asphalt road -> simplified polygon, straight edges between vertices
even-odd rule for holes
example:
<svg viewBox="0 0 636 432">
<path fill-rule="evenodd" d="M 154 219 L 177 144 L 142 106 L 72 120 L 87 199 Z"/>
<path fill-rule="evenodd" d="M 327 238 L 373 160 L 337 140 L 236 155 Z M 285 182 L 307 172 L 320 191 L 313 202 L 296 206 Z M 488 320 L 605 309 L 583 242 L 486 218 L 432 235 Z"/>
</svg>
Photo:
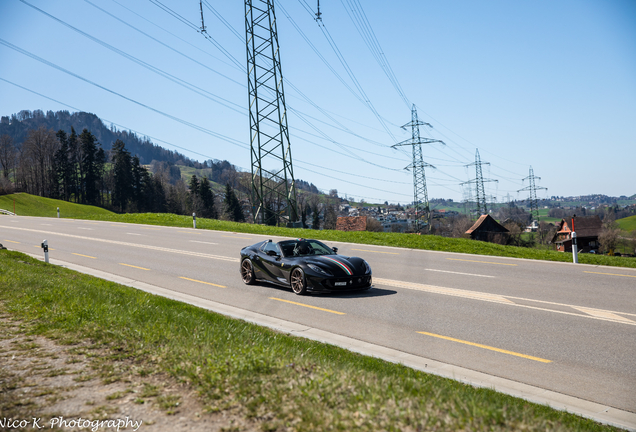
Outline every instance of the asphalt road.
<svg viewBox="0 0 636 432">
<path fill-rule="evenodd" d="M 364 257 L 373 268 L 374 286 L 369 292 L 351 294 L 296 296 L 290 290 L 268 285 L 247 286 L 242 283 L 239 272 L 239 252 L 242 247 L 264 240 L 263 236 L 248 234 L 65 219 L 0 216 L 0 242 L 9 249 L 43 255 L 40 245 L 44 239 L 48 240 L 51 258 L 68 262 L 323 330 L 348 337 L 632 412 L 636 412 L 636 273 L 633 269 L 570 264 L 337 243 L 327 243 L 339 247 L 339 254 Z"/>
</svg>

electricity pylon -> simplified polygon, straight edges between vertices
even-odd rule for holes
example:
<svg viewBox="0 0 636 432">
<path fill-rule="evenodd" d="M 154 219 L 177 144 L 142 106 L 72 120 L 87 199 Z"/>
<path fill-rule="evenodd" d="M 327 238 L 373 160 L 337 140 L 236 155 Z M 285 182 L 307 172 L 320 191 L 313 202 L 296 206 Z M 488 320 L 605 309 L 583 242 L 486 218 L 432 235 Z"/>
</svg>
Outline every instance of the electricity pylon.
<svg viewBox="0 0 636 432">
<path fill-rule="evenodd" d="M 529 191 L 530 212 L 533 219 L 536 211 L 536 219 L 539 220 L 538 202 L 537 201 L 536 190 L 539 189 L 547 190 L 547 187 L 536 187 L 535 183 L 535 179 L 542 179 L 539 177 L 534 176 L 533 168 L 530 165 L 529 172 L 529 176 L 523 179 L 522 181 L 529 180 L 529 184 L 528 186 L 517 191 L 518 192 L 525 191 Z"/>
<path fill-rule="evenodd" d="M 462 183 L 462 185 L 476 183 L 476 197 L 477 209 L 480 215 L 483 214 L 487 214 L 487 208 L 485 191 L 484 186 L 484 182 L 498 182 L 498 180 L 488 179 L 483 179 L 482 170 L 482 165 L 490 165 L 490 162 L 482 162 L 477 148 L 476 151 L 475 162 L 464 166 L 468 167 L 474 165 L 475 165 L 476 169 L 476 175 L 475 179 Z"/>
<path fill-rule="evenodd" d="M 296 193 L 283 87 L 283 80 L 274 7 L 274 0 L 245 0 L 245 16 L 249 105 L 252 189 L 252 212 L 255 223 L 270 223 L 284 221 L 292 224 L 298 220 Z"/>
<path fill-rule="evenodd" d="M 420 216 L 423 213 L 427 226 L 427 230 L 430 229 L 430 208 L 428 198 L 425 173 L 425 167 L 430 167 L 435 168 L 434 166 L 424 162 L 423 159 L 421 144 L 441 143 L 445 145 L 444 141 L 433 139 L 420 137 L 419 125 L 425 125 L 433 128 L 429 123 L 423 122 L 418 120 L 417 111 L 413 103 L 412 110 L 412 119 L 410 123 L 405 124 L 402 128 L 406 130 L 410 125 L 412 132 L 412 138 L 391 146 L 394 148 L 401 146 L 412 146 L 413 160 L 412 164 L 404 169 L 411 169 L 413 173 L 414 195 L 415 217 L 415 228 L 416 232 L 420 232 Z M 421 202 L 422 198 L 424 202 Z"/>
</svg>

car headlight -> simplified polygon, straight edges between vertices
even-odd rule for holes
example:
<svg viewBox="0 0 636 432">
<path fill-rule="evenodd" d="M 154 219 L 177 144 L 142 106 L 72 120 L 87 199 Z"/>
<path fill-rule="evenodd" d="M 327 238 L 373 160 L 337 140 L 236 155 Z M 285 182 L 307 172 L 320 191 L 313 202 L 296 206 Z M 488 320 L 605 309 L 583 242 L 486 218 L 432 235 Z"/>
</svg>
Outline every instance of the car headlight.
<svg viewBox="0 0 636 432">
<path fill-rule="evenodd" d="M 371 269 L 367 262 L 364 259 L 363 262 L 365 269 L 365 274 L 369 274 L 371 273 Z"/>
<path fill-rule="evenodd" d="M 313 270 L 318 273 L 321 273 L 328 276 L 333 276 L 333 274 L 328 271 L 316 265 L 312 264 L 307 264 L 307 266 Z"/>
</svg>

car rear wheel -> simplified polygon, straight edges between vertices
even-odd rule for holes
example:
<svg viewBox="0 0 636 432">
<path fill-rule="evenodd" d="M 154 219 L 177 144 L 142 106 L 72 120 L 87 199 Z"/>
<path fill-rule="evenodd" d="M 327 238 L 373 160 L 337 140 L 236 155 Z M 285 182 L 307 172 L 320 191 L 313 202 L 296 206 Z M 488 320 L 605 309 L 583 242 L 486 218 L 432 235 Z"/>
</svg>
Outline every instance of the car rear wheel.
<svg viewBox="0 0 636 432">
<path fill-rule="evenodd" d="M 255 281 L 255 277 L 252 263 L 250 259 L 248 257 L 242 261 L 241 266 L 241 274 L 243 282 L 248 285 L 252 285 Z"/>
<path fill-rule="evenodd" d="M 294 293 L 298 295 L 303 295 L 307 293 L 307 288 L 305 275 L 303 270 L 298 267 L 293 270 L 291 274 L 291 287 Z"/>
</svg>

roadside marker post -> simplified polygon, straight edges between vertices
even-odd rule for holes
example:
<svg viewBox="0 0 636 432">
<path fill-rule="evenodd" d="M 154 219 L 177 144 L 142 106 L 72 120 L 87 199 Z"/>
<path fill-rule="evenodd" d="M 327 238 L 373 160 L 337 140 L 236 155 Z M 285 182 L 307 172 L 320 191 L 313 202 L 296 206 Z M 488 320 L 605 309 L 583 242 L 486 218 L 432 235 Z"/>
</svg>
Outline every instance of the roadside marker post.
<svg viewBox="0 0 636 432">
<path fill-rule="evenodd" d="M 46 239 L 42 241 L 41 248 L 44 250 L 45 260 L 46 263 L 49 263 L 49 258 L 48 243 Z"/>
<path fill-rule="evenodd" d="M 578 263 L 578 252 L 577 239 L 576 232 L 572 232 L 572 247 L 573 259 L 573 263 Z"/>
<path fill-rule="evenodd" d="M 192 217 L 193 215 L 193 228 L 196 229 L 196 215 L 193 211 Z"/>
<path fill-rule="evenodd" d="M 60 210 L 58 206 L 57 209 L 57 218 L 60 218 Z"/>
</svg>

